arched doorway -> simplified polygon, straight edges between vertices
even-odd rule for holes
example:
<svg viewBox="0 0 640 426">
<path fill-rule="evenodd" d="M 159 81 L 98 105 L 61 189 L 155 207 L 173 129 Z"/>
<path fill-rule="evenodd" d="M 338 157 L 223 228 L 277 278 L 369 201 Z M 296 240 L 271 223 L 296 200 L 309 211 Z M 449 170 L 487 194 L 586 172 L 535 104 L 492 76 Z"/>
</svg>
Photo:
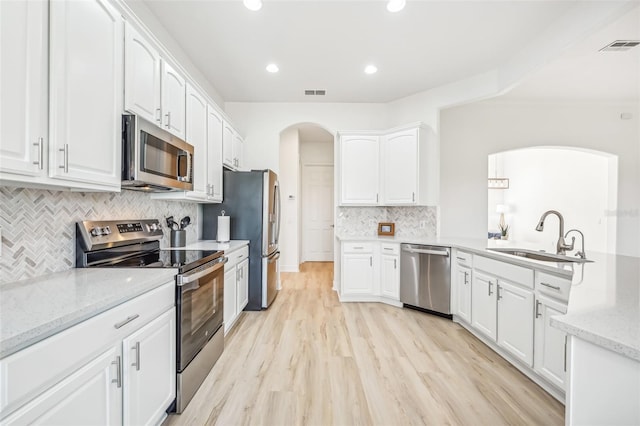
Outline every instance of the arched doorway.
<svg viewBox="0 0 640 426">
<path fill-rule="evenodd" d="M 332 261 L 334 244 L 334 134 L 322 126 L 314 123 L 298 123 L 281 130 L 279 152 L 279 178 L 282 194 L 282 226 L 280 240 L 281 259 L 280 268 L 281 272 L 297 272 L 301 263 L 308 261 Z"/>
</svg>

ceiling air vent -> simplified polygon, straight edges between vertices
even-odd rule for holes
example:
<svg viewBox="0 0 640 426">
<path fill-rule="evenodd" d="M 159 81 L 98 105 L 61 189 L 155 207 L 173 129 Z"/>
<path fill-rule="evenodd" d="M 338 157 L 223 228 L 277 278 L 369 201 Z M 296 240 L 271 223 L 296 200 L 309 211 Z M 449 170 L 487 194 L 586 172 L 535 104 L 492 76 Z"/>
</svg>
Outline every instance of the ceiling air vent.
<svg viewBox="0 0 640 426">
<path fill-rule="evenodd" d="M 305 95 L 308 96 L 325 96 L 326 94 L 326 90 L 305 90 Z"/>
<path fill-rule="evenodd" d="M 634 47 L 640 45 L 640 41 L 634 40 L 616 40 L 608 45 L 599 50 L 602 51 L 625 51 L 629 50 Z"/>
</svg>

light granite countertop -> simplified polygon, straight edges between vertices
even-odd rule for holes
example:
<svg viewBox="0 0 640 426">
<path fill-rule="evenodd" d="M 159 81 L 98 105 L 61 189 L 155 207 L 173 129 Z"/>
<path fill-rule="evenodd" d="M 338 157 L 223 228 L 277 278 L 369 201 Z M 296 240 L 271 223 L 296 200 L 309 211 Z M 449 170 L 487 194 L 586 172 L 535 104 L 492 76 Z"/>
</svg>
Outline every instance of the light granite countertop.
<svg viewBox="0 0 640 426">
<path fill-rule="evenodd" d="M 376 241 L 402 243 L 425 244 L 452 247 L 491 258 L 570 278 L 572 282 L 566 315 L 552 317 L 551 325 L 567 333 L 623 355 L 640 362 L 640 258 L 634 257 L 593 252 L 587 252 L 587 256 L 593 263 L 570 263 L 538 261 L 509 255 L 488 250 L 488 248 L 508 247 L 528 249 L 536 249 L 525 243 L 520 243 L 516 241 L 418 238 L 413 237 L 339 236 L 340 241 Z"/>
<path fill-rule="evenodd" d="M 175 279 L 176 269 L 134 268 L 89 268 L 87 269 L 73 269 L 36 278 L 7 283 L 0 285 L 0 359 L 1 359 L 42 340 Z"/>
</svg>

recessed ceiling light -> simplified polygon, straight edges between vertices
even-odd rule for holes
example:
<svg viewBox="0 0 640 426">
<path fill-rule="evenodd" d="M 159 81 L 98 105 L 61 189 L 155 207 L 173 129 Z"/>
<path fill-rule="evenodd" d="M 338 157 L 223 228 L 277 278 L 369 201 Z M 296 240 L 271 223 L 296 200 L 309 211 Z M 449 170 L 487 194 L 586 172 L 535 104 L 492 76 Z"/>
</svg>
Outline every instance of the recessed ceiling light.
<svg viewBox="0 0 640 426">
<path fill-rule="evenodd" d="M 401 11 L 404 8 L 406 4 L 406 0 L 389 0 L 387 4 L 387 8 L 389 12 L 393 12 L 393 13 Z"/>
<path fill-rule="evenodd" d="M 246 8 L 253 11 L 257 11 L 261 9 L 262 5 L 262 0 L 243 0 L 243 3 Z"/>
<path fill-rule="evenodd" d="M 367 74 L 372 74 L 376 73 L 378 69 L 377 68 L 375 65 L 369 65 L 365 67 L 364 72 Z"/>
<path fill-rule="evenodd" d="M 271 63 L 267 65 L 266 70 L 267 71 L 271 73 L 276 73 L 279 71 L 279 67 L 275 64 L 273 63 Z"/>
</svg>

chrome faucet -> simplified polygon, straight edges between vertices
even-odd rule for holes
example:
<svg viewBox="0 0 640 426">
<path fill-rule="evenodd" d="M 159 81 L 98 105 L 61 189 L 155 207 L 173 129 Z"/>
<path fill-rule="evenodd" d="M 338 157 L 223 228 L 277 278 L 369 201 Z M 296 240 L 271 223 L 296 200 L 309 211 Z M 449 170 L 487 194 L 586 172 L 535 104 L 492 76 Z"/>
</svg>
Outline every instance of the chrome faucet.
<svg viewBox="0 0 640 426">
<path fill-rule="evenodd" d="M 584 239 L 584 235 L 580 230 L 576 229 L 571 229 L 565 234 L 565 238 L 567 237 L 569 233 L 574 232 L 578 232 L 581 236 L 581 243 L 582 248 L 581 251 L 576 251 L 575 255 L 583 259 L 586 259 L 585 247 L 584 244 L 585 244 Z"/>
<path fill-rule="evenodd" d="M 556 250 L 557 248 L 557 254 L 564 255 L 566 254 L 566 250 L 573 250 L 575 239 L 573 236 L 571 244 L 567 244 L 564 238 L 564 219 L 562 215 L 558 211 L 554 210 L 550 210 L 543 213 L 543 214 L 538 222 L 539 222 L 535 229 L 537 231 L 541 232 L 544 228 L 544 222 L 546 218 L 549 214 L 555 214 L 559 219 L 559 237 L 557 243 Z"/>
</svg>

